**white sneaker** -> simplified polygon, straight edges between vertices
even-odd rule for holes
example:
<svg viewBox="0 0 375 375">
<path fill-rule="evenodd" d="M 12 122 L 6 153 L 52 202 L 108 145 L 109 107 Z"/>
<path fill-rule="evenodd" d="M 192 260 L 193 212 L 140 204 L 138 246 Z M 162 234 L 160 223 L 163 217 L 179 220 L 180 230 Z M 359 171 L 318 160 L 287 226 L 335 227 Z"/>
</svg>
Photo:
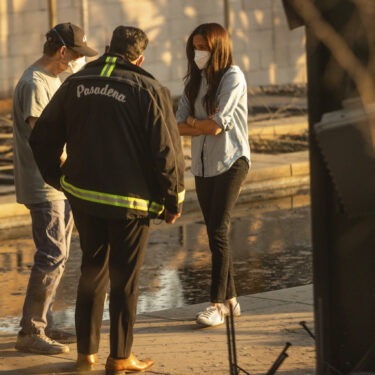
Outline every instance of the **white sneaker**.
<svg viewBox="0 0 375 375">
<path fill-rule="evenodd" d="M 233 313 L 234 317 L 238 317 L 241 315 L 241 311 L 239 302 L 237 302 L 233 310 Z M 221 305 L 221 309 L 224 314 L 224 316 L 226 316 L 230 314 L 230 311 L 228 307 L 223 303 Z M 199 315 L 200 315 L 205 311 L 201 311 L 197 313 L 196 314 L 195 318 L 197 319 Z"/>
<path fill-rule="evenodd" d="M 220 325 L 224 323 L 224 314 L 222 310 L 221 309 L 214 306 L 208 306 L 205 311 L 201 312 L 198 316 L 196 320 L 198 324 L 206 326 L 215 326 Z"/>
<path fill-rule="evenodd" d="M 206 308 L 206 309 L 202 311 L 197 312 L 195 316 L 195 319 L 199 319 L 197 318 L 206 311 L 209 307 L 214 307 L 211 305 L 207 307 Z M 224 304 L 220 304 L 223 306 L 224 306 Z"/>
<path fill-rule="evenodd" d="M 241 311 L 239 302 L 237 302 L 233 310 L 233 316 L 235 317 L 239 317 L 241 315 Z M 230 310 L 229 307 L 228 307 L 223 304 L 222 305 L 222 310 L 225 316 L 230 314 Z"/>
</svg>

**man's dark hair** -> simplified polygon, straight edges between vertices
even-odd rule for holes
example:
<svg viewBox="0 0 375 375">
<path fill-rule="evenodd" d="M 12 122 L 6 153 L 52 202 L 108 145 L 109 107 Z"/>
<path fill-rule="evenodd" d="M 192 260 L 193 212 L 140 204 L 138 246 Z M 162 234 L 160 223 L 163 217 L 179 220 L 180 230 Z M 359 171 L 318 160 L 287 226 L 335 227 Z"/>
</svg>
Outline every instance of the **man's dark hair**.
<svg viewBox="0 0 375 375">
<path fill-rule="evenodd" d="M 125 26 L 118 26 L 113 32 L 112 38 L 110 44 L 108 53 L 117 53 L 122 55 L 130 61 L 134 61 L 141 55 L 142 55 L 148 44 L 148 40 L 147 36 L 144 31 L 135 27 Z"/>
<path fill-rule="evenodd" d="M 43 47 L 43 53 L 48 56 L 52 56 L 64 45 L 53 30 L 50 30 L 46 35 L 46 39 L 47 39 Z"/>
</svg>

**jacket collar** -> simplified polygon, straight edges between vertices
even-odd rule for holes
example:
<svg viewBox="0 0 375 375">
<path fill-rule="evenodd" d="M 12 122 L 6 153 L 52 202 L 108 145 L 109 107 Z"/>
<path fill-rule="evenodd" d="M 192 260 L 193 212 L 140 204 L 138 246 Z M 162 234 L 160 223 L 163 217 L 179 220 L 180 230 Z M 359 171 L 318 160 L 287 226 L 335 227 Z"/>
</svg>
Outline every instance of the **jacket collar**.
<svg viewBox="0 0 375 375">
<path fill-rule="evenodd" d="M 155 79 L 152 75 L 145 70 L 140 67 L 136 65 L 131 63 L 122 57 L 122 55 L 114 53 L 106 53 L 97 59 L 87 64 L 86 65 L 87 68 L 92 67 L 98 66 L 102 66 L 106 64 L 106 58 L 109 57 L 117 57 L 116 64 L 116 68 L 124 70 L 130 71 L 146 76 L 150 78 Z"/>
</svg>

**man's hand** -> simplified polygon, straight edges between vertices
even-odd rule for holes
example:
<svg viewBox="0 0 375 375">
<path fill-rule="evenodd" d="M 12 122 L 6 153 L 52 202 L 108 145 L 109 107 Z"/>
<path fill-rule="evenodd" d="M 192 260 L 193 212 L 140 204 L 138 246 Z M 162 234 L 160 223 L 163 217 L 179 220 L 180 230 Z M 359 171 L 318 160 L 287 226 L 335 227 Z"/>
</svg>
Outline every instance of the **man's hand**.
<svg viewBox="0 0 375 375">
<path fill-rule="evenodd" d="M 170 224 L 174 224 L 177 218 L 178 218 L 182 215 L 180 213 L 174 214 L 175 213 L 171 213 L 167 210 L 165 210 L 165 219 L 166 223 Z"/>
<path fill-rule="evenodd" d="M 67 158 L 66 145 L 65 143 L 63 151 L 60 157 L 60 169 L 62 166 L 65 162 Z"/>
</svg>

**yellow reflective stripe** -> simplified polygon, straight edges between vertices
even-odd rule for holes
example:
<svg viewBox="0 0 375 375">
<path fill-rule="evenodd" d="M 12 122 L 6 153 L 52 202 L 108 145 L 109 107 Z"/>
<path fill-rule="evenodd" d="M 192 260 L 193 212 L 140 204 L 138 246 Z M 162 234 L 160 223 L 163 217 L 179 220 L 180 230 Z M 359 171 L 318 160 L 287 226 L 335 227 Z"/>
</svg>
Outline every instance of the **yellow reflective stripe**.
<svg viewBox="0 0 375 375">
<path fill-rule="evenodd" d="M 62 176 L 61 181 L 61 185 L 64 190 L 73 195 L 81 199 L 98 203 L 116 206 L 136 209 L 144 211 L 148 211 L 148 207 L 149 201 L 131 197 L 120 196 L 92 191 L 78 188 L 70 184 L 65 181 L 65 176 Z"/>
<path fill-rule="evenodd" d="M 108 66 L 108 64 L 111 58 L 109 55 L 106 59 L 106 63 L 107 63 L 103 68 L 100 74 L 100 76 L 103 76 L 105 71 L 106 71 L 106 70 Z"/>
<path fill-rule="evenodd" d="M 178 204 L 182 203 L 184 201 L 185 197 L 185 190 L 182 190 L 184 191 L 178 193 Z"/>
<path fill-rule="evenodd" d="M 116 60 L 117 62 L 117 57 L 112 57 L 108 56 L 106 59 L 106 63 L 107 63 L 103 68 L 100 74 L 100 76 L 104 76 L 109 77 L 111 74 L 115 66 Z"/>
<path fill-rule="evenodd" d="M 108 73 L 105 75 L 108 77 L 110 76 L 115 66 L 115 65 L 117 58 L 118 57 L 114 57 L 112 63 L 112 64 L 109 69 Z"/>
<path fill-rule="evenodd" d="M 149 209 L 150 211 L 156 213 L 158 215 L 160 215 L 164 210 L 164 206 L 157 203 L 156 202 L 152 202 Z"/>
<path fill-rule="evenodd" d="M 149 205 L 150 201 L 133 197 L 129 197 L 104 193 L 78 188 L 65 181 L 65 176 L 63 175 L 60 180 L 60 183 L 63 189 L 72 195 L 80 199 L 84 200 L 118 207 L 122 207 L 134 209 L 142 211 L 150 211 L 159 214 L 164 210 L 164 206 L 159 204 L 155 202 L 151 202 L 151 205 Z"/>
</svg>

